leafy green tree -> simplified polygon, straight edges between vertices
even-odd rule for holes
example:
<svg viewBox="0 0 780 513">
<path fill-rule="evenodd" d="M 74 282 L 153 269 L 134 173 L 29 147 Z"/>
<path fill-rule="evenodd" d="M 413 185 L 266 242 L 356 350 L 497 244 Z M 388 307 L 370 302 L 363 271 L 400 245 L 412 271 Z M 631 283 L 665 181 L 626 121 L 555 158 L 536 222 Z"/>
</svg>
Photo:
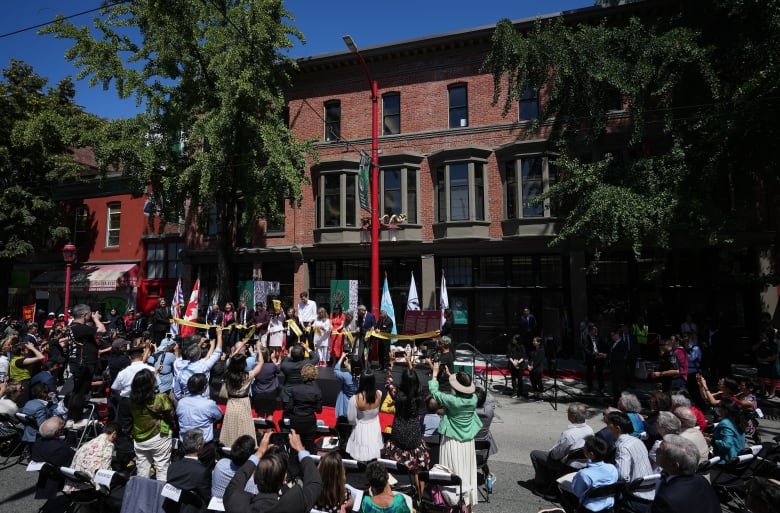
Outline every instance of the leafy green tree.
<svg viewBox="0 0 780 513">
<path fill-rule="evenodd" d="M 638 257 L 644 248 L 671 249 L 680 235 L 690 244 L 729 246 L 746 230 L 774 228 L 766 218 L 758 219 L 756 206 L 776 194 L 778 181 L 772 142 L 778 135 L 777 117 L 780 51 L 780 1 L 761 2 L 720 0 L 706 3 L 682 0 L 678 2 L 638 2 L 629 11 L 604 9 L 604 19 L 588 23 L 569 23 L 566 18 L 536 22 L 530 30 L 520 31 L 508 20 L 499 21 L 493 37 L 493 47 L 483 67 L 494 75 L 494 102 L 502 102 L 507 113 L 528 85 L 542 91 L 547 100 L 534 130 L 547 123 L 560 153 L 556 163 L 563 178 L 542 198 L 561 206 L 562 227 L 554 242 L 580 240 L 598 257 L 601 251 L 630 246 Z M 604 149 L 603 157 L 592 161 L 581 157 L 594 147 Z M 628 151 L 617 156 L 609 151 L 622 146 Z M 627 116 L 609 109 L 626 109 Z"/>
<path fill-rule="evenodd" d="M 82 166 L 74 161 L 71 148 L 89 145 L 89 137 L 100 123 L 96 117 L 87 114 L 74 103 L 75 90 L 70 78 L 63 79 L 56 87 L 46 87 L 47 79 L 37 75 L 29 65 L 17 60 L 11 60 L 8 68 L 3 70 L 0 85 L 0 158 L 0 273 L 0 311 L 6 312 L 9 279 L 15 260 L 47 247 L 54 240 L 66 240 L 70 233 L 62 223 L 61 209 L 52 199 L 52 188 L 61 182 L 79 179 Z"/>
<path fill-rule="evenodd" d="M 220 297 L 231 297 L 235 286 L 234 271 L 231 263 L 237 231 L 249 235 L 256 229 L 258 218 L 275 219 L 281 215 L 279 196 L 300 199 L 307 156 L 314 154 L 311 143 L 298 141 L 286 123 L 284 93 L 295 63 L 284 51 L 292 46 L 292 38 L 302 39 L 302 34 L 285 21 L 291 18 L 280 0 L 134 0 L 122 3 L 106 2 L 99 16 L 93 19 L 94 28 L 78 27 L 61 19 L 43 31 L 76 42 L 66 55 L 79 69 L 78 78 L 88 77 L 91 85 L 109 87 L 112 82 L 120 98 L 135 97 L 146 111 L 135 119 L 115 121 L 105 127 L 105 143 L 94 148 L 101 165 L 118 165 L 140 185 L 152 183 L 163 200 L 163 215 L 180 215 L 187 211 L 189 220 L 197 221 L 201 233 L 205 233 L 211 212 L 216 212 L 216 248 Z M 182 142 L 181 132 L 186 139 L 183 152 L 172 150 Z"/>
</svg>

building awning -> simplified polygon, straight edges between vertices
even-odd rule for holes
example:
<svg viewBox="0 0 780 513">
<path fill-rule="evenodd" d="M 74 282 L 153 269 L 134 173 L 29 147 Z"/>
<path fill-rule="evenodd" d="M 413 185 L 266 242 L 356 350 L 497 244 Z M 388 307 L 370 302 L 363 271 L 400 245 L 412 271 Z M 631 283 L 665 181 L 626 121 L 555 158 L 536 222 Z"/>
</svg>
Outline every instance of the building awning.
<svg viewBox="0 0 780 513">
<path fill-rule="evenodd" d="M 86 264 L 72 270 L 71 277 L 71 291 L 107 292 L 114 291 L 120 288 L 137 286 L 138 265 L 134 263 L 125 263 L 121 264 L 106 264 L 102 265 Z M 33 279 L 30 285 L 34 288 L 41 288 L 51 290 L 64 290 L 66 269 L 47 271 Z"/>
</svg>

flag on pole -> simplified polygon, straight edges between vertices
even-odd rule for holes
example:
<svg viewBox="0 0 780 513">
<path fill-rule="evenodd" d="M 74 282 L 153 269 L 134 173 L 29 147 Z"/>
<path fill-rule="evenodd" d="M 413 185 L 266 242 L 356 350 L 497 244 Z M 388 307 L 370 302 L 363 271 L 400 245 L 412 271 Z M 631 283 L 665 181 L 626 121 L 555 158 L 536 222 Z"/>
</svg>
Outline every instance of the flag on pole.
<svg viewBox="0 0 780 513">
<path fill-rule="evenodd" d="M 381 304 L 380 308 L 386 312 L 388 316 L 393 322 L 393 326 L 391 332 L 393 335 L 397 334 L 397 327 L 393 303 L 390 295 L 387 277 L 385 278 L 381 300 Z"/>
<path fill-rule="evenodd" d="M 358 190 L 360 206 L 362 210 L 370 211 L 369 190 L 369 181 L 370 169 L 372 164 L 371 157 L 365 151 L 361 151 L 361 157 L 359 165 L 358 182 Z"/>
<path fill-rule="evenodd" d="M 200 289 L 199 279 L 197 279 L 193 287 L 184 316 L 184 320 L 197 321 L 198 317 L 199 295 L 199 287 Z M 194 334 L 196 330 L 194 327 L 188 326 L 180 326 L 180 336 L 185 337 Z"/>
<path fill-rule="evenodd" d="M 441 326 L 443 326 L 446 320 L 445 314 L 445 310 L 449 308 L 449 304 L 448 295 L 446 287 L 446 281 L 444 271 L 442 271 L 440 290 L 440 300 L 441 322 Z"/>
<path fill-rule="evenodd" d="M 179 278 L 172 299 L 171 303 L 171 307 L 172 315 L 177 318 L 181 318 L 181 309 L 184 302 L 184 299 L 182 287 L 181 278 Z M 179 325 L 173 321 L 170 326 L 170 333 L 174 335 L 175 338 L 179 333 Z"/>
<path fill-rule="evenodd" d="M 410 286 L 407 301 L 407 310 L 420 310 L 420 306 L 416 286 L 414 276 L 412 272 Z"/>
</svg>

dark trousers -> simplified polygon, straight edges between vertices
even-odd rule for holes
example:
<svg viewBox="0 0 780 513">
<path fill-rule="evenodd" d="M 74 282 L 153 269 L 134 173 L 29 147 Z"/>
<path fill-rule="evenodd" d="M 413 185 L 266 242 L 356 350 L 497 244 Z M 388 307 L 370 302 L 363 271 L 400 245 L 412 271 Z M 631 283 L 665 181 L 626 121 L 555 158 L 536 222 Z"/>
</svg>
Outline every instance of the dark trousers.
<svg viewBox="0 0 780 513">
<path fill-rule="evenodd" d="M 610 373 L 611 389 L 614 402 L 616 403 L 626 386 L 626 363 L 623 359 L 622 361 L 611 362 L 610 367 Z"/>
<path fill-rule="evenodd" d="M 547 493 L 553 493 L 557 491 L 555 480 L 566 473 L 568 467 L 558 460 L 550 459 L 548 451 L 534 450 L 529 455 L 535 471 L 534 480 L 534 485 L 536 490 Z"/>
<path fill-rule="evenodd" d="M 537 371 L 538 370 L 534 370 L 529 373 L 529 377 L 531 382 L 531 387 L 532 391 L 540 393 L 544 392 L 543 387 L 542 374 L 541 370 Z"/>
<path fill-rule="evenodd" d="M 389 359 L 390 341 L 378 338 L 376 338 L 377 349 L 378 355 L 378 361 L 380 369 L 384 369 L 388 365 Z"/>
<path fill-rule="evenodd" d="M 520 395 L 525 395 L 524 392 L 523 374 L 524 370 L 522 368 L 517 368 L 510 363 L 509 367 L 511 379 L 513 393 Z"/>
<path fill-rule="evenodd" d="M 84 407 L 89 398 L 91 390 L 91 382 L 93 378 L 95 370 L 95 366 L 82 364 L 73 369 L 73 375 L 74 387 L 68 402 L 68 419 L 77 422 L 83 419 Z"/>
<path fill-rule="evenodd" d="M 585 363 L 586 385 L 588 389 L 593 389 L 593 383 L 594 369 L 598 384 L 599 390 L 604 389 L 604 360 L 586 356 L 585 359 Z"/>
</svg>

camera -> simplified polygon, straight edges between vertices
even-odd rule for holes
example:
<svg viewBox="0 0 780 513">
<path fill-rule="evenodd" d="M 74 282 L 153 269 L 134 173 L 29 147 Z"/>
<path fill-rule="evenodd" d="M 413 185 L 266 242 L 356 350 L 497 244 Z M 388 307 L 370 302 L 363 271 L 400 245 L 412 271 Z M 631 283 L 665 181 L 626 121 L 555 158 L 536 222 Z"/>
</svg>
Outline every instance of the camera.
<svg viewBox="0 0 780 513">
<path fill-rule="evenodd" d="M 273 432 L 270 437 L 270 443 L 277 446 L 287 446 L 289 443 L 289 433 L 281 432 Z"/>
<path fill-rule="evenodd" d="M 171 339 L 173 338 L 173 334 L 171 333 L 167 333 L 165 336 L 166 339 Z"/>
</svg>

